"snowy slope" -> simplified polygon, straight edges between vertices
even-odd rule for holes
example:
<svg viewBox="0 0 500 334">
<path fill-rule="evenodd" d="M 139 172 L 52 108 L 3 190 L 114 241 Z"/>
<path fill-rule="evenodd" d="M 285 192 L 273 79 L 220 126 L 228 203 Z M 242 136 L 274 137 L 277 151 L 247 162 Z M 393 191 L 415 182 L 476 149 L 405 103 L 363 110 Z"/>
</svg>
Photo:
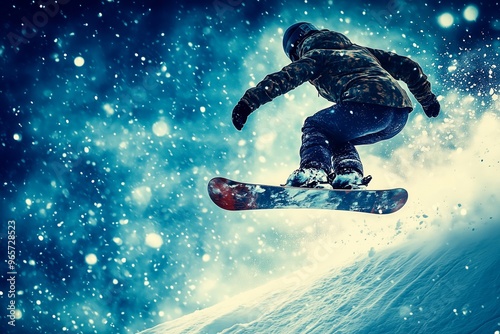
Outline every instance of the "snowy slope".
<svg viewBox="0 0 500 334">
<path fill-rule="evenodd" d="M 372 256 L 368 256 L 341 268 L 335 268 L 306 279 L 298 272 L 255 290 L 242 294 L 215 306 L 158 326 L 142 333 L 306 333 L 390 333 L 498 333 L 500 325 L 500 227 L 494 224 L 477 229 L 446 233 L 425 238 L 385 250 Z"/>
</svg>

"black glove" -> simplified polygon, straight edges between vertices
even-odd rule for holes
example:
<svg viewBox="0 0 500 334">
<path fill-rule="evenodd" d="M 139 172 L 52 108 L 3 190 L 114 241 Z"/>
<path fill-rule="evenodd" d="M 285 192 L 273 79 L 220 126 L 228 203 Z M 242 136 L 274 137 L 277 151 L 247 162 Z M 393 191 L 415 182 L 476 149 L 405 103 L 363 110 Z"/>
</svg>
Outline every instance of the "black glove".
<svg viewBox="0 0 500 334">
<path fill-rule="evenodd" d="M 432 94 L 426 101 L 422 102 L 422 106 L 425 113 L 429 118 L 436 117 L 437 117 L 440 111 L 440 106 L 439 102 L 434 94 Z"/>
<path fill-rule="evenodd" d="M 232 120 L 233 124 L 237 130 L 241 130 L 246 122 L 248 117 L 251 113 L 252 111 L 249 105 L 241 100 L 237 103 L 237 104 L 233 110 L 232 115 Z"/>
</svg>

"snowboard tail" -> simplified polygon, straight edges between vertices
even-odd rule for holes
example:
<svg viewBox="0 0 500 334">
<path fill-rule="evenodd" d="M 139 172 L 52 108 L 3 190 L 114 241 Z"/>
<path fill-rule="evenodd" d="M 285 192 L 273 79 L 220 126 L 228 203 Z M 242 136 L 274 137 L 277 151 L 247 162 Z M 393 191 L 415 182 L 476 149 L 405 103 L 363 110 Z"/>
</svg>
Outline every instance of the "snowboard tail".
<svg viewBox="0 0 500 334">
<path fill-rule="evenodd" d="M 350 211 L 377 214 L 389 214 L 397 211 L 405 205 L 408 195 L 407 191 L 401 188 L 382 190 L 331 190 L 325 189 L 264 185 L 239 182 L 220 177 L 216 177 L 209 181 L 208 190 L 210 197 L 215 204 L 223 209 L 232 211 L 270 209 L 321 209 Z"/>
</svg>

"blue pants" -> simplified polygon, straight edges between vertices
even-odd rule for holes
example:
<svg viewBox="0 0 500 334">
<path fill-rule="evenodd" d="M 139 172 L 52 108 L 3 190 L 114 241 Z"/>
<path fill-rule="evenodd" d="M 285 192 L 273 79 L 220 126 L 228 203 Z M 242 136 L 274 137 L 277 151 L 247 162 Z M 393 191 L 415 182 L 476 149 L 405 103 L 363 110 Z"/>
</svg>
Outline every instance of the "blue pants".
<svg viewBox="0 0 500 334">
<path fill-rule="evenodd" d="M 403 129 L 408 119 L 410 108 L 395 108 L 372 104 L 367 104 L 351 102 L 344 102 L 322 110 L 305 120 L 302 130 L 302 144 L 300 150 L 300 167 L 305 168 L 315 167 L 323 169 L 327 172 L 333 171 L 337 173 L 344 168 L 350 168 L 358 171 L 363 175 L 363 167 L 355 145 L 371 144 L 394 137 Z"/>
</svg>

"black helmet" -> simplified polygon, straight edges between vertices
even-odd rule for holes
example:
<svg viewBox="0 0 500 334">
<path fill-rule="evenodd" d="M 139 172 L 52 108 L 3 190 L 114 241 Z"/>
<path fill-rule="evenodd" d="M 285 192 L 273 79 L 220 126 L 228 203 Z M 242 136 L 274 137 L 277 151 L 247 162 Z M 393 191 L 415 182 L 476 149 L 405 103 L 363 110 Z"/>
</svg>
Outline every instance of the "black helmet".
<svg viewBox="0 0 500 334">
<path fill-rule="evenodd" d="M 313 31 L 318 31 L 318 29 L 313 25 L 309 23 L 305 22 L 300 22 L 294 24 L 288 28 L 285 32 L 283 39 L 283 48 L 287 56 L 293 61 L 297 60 L 299 56 L 295 53 L 298 45 L 304 38 L 308 34 Z"/>
</svg>

